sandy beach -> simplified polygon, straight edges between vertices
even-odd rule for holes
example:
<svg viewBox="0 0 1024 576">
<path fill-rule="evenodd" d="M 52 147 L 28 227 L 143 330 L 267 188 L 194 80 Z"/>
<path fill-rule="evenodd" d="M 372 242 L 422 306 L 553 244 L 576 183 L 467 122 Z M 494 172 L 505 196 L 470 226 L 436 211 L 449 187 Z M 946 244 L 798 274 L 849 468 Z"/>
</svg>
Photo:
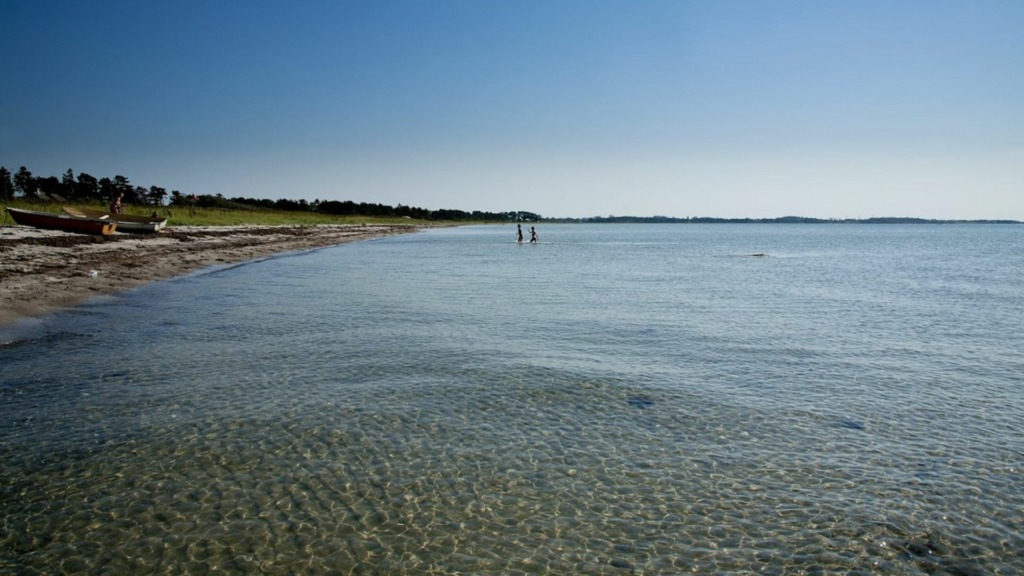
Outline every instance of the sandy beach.
<svg viewBox="0 0 1024 576">
<path fill-rule="evenodd" d="M 207 267 L 241 262 L 279 253 L 311 249 L 365 239 L 415 231 L 418 227 L 403 225 L 319 225 L 315 226 L 231 227 L 174 227 L 154 235 L 136 235 L 120 234 L 105 238 L 18 226 L 0 226 L 0 325 L 12 324 L 20 318 L 40 316 L 87 301 L 91 298 L 131 289 L 145 283 L 179 276 Z"/>
</svg>

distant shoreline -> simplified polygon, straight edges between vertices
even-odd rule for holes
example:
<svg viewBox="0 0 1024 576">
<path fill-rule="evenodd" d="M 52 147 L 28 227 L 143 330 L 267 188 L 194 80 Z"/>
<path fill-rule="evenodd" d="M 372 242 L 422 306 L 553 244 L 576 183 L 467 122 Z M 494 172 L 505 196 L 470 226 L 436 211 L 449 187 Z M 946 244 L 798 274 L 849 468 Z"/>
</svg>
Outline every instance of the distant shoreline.
<svg viewBox="0 0 1024 576">
<path fill-rule="evenodd" d="M 699 223 L 732 224 L 753 223 L 776 224 L 1019 224 L 1024 224 L 1022 221 L 1003 219 L 960 220 L 938 219 L 928 219 L 909 217 L 875 217 L 863 219 L 826 219 L 792 216 L 773 218 L 725 218 L 703 217 L 679 218 L 658 216 L 648 217 L 621 216 L 610 216 L 606 217 L 570 218 L 559 218 L 543 219 L 547 223 L 671 223 L 690 224 Z"/>
</svg>

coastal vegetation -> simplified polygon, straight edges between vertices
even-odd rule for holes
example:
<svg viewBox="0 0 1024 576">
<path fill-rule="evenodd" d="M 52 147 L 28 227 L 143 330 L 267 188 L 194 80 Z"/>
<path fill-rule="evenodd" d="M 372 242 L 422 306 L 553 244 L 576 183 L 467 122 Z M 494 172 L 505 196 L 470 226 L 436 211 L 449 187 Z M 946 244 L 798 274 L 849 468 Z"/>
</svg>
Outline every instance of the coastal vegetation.
<svg viewBox="0 0 1024 576">
<path fill-rule="evenodd" d="M 238 209 L 198 207 L 194 208 L 166 206 L 156 208 L 143 206 L 127 205 L 124 213 L 141 216 L 147 216 L 155 212 L 162 216 L 168 216 L 171 226 L 310 226 L 322 224 L 402 224 L 406 225 L 429 224 L 438 224 L 441 222 L 398 217 L 374 216 L 346 216 L 308 212 L 286 211 L 271 209 Z M 3 202 L 1 206 L 56 213 L 62 213 L 64 206 L 81 209 L 106 210 L 106 204 L 91 202 L 61 202 L 18 199 Z M 5 212 L 0 218 L 0 226 L 15 225 Z"/>
<path fill-rule="evenodd" d="M 188 194 L 156 186 L 134 186 L 125 175 L 100 178 L 81 172 L 76 176 L 70 168 L 59 179 L 55 176 L 36 177 L 23 165 L 15 174 L 0 165 L 0 200 L 6 205 L 27 207 L 58 212 L 65 205 L 88 207 L 104 206 L 120 196 L 129 213 L 150 214 L 154 211 L 173 214 L 174 222 L 179 225 L 284 224 L 308 224 L 350 222 L 406 222 L 412 221 L 449 222 L 525 222 L 542 220 L 541 215 L 526 211 L 491 212 L 454 209 L 428 209 L 402 205 L 392 206 L 376 203 L 328 200 L 257 199 L 240 197 L 228 198 L 220 194 Z"/>
</svg>

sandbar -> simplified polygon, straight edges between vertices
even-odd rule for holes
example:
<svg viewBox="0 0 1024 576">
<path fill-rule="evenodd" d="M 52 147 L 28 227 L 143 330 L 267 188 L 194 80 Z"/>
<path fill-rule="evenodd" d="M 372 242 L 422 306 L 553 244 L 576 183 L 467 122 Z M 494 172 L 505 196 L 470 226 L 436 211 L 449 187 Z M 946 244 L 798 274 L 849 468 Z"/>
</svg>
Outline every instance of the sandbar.
<svg viewBox="0 0 1024 576">
<path fill-rule="evenodd" d="M 177 277 L 205 268 L 259 259 L 273 254 L 306 250 L 361 240 L 416 231 L 423 227 L 412 225 L 349 225 L 180 227 L 168 228 L 160 233 L 140 235 L 119 233 L 108 238 L 16 226 L 0 226 L 0 326 L 12 324 L 20 319 L 43 316 L 87 301 L 95 297 L 129 290 L 145 283 Z"/>
</svg>

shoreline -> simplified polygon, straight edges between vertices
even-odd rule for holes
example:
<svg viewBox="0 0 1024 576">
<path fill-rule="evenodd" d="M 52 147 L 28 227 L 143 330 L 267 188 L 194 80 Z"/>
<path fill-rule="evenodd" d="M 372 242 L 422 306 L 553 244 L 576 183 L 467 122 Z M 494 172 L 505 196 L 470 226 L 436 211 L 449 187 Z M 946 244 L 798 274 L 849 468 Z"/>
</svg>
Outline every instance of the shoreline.
<svg viewBox="0 0 1024 576">
<path fill-rule="evenodd" d="M 22 319 L 43 316 L 86 302 L 92 298 L 126 291 L 147 283 L 173 278 L 212 266 L 243 262 L 274 254 L 318 248 L 422 230 L 423 225 L 345 225 L 288 226 L 220 226 L 216 227 L 178 226 L 151 235 L 119 234 L 107 238 L 19 226 L 0 226 L 0 327 L 12 325 Z"/>
</svg>

